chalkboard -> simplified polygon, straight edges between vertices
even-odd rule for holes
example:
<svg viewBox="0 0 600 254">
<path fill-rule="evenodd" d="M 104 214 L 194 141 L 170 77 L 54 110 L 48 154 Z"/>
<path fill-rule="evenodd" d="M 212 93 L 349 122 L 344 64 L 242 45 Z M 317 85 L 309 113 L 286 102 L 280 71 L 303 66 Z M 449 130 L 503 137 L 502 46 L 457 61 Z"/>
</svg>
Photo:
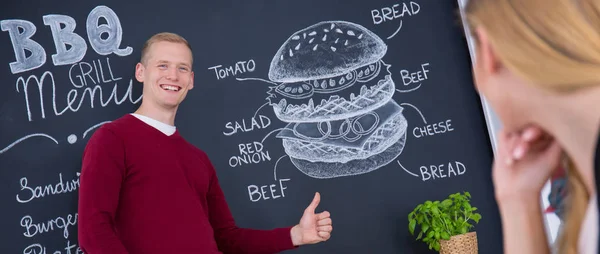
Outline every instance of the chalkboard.
<svg viewBox="0 0 600 254">
<path fill-rule="evenodd" d="M 141 102 L 141 85 L 133 77 L 142 44 L 155 33 L 166 31 L 180 34 L 190 42 L 194 53 L 195 86 L 179 109 L 175 123 L 182 136 L 207 153 L 214 164 L 231 210 L 239 226 L 264 229 L 295 225 L 316 191 L 321 193 L 322 201 L 317 211 L 331 211 L 334 227 L 332 238 L 324 243 L 299 248 L 289 253 L 433 253 L 409 234 L 407 215 L 420 202 L 445 199 L 451 193 L 469 191 L 483 218 L 476 228 L 481 253 L 502 253 L 501 228 L 491 180 L 492 149 L 480 100 L 472 82 L 470 55 L 460 21 L 458 5 L 455 1 L 325 0 L 287 1 L 118 1 L 24 1 L 9 3 L 1 10 L 0 59 L 0 211 L 1 253 L 81 253 L 77 240 L 77 200 L 82 152 L 89 138 L 99 126 L 134 111 Z"/>
</svg>

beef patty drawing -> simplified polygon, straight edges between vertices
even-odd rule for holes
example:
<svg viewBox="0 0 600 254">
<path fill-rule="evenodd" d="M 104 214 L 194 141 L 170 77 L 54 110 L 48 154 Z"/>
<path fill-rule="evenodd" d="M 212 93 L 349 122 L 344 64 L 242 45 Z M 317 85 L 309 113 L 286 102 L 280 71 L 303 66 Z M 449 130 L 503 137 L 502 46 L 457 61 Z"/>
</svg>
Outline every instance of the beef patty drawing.
<svg viewBox="0 0 600 254">
<path fill-rule="evenodd" d="M 393 161 L 402 151 L 405 145 L 407 122 L 402 113 L 403 108 L 392 99 L 395 89 L 388 64 L 381 61 L 387 50 L 387 45 L 376 35 L 360 25 L 343 21 L 324 21 L 308 27 L 297 32 L 288 38 L 273 57 L 268 75 L 270 80 L 279 84 L 269 90 L 267 99 L 274 110 L 277 117 L 288 124 L 276 137 L 283 139 L 283 145 L 293 164 L 306 175 L 316 178 L 329 178 L 362 174 L 373 171 Z"/>
</svg>

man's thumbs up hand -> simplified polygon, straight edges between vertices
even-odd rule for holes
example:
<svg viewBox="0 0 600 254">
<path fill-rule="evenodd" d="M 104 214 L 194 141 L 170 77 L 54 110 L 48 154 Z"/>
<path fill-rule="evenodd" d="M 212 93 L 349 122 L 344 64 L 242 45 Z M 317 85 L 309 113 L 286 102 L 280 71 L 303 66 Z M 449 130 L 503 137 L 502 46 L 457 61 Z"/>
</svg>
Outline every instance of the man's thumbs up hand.
<svg viewBox="0 0 600 254">
<path fill-rule="evenodd" d="M 299 224 L 293 227 L 291 231 L 292 242 L 296 246 L 307 244 L 313 244 L 328 240 L 330 238 L 332 230 L 332 221 L 330 217 L 330 213 L 326 211 L 316 214 L 315 211 L 320 202 L 320 194 L 317 192 L 309 205 L 305 210 Z"/>
<path fill-rule="evenodd" d="M 314 214 L 317 207 L 320 202 L 320 194 L 317 192 L 314 197 L 312 201 L 306 209 L 305 208 L 304 215 L 309 214 Z"/>
</svg>

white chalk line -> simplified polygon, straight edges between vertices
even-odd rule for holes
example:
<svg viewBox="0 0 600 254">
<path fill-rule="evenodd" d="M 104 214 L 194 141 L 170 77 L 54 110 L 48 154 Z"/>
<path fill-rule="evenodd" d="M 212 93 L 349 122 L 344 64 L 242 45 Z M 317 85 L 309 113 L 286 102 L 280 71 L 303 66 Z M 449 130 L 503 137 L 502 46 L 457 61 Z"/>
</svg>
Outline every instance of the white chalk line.
<svg viewBox="0 0 600 254">
<path fill-rule="evenodd" d="M 271 81 L 259 78 L 236 78 L 236 80 L 241 81 L 247 81 L 252 80 L 265 82 L 270 84 L 277 85 L 275 86 L 280 85 L 276 83 Z"/>
<path fill-rule="evenodd" d="M 256 115 L 259 111 L 261 109 L 269 104 L 270 103 L 266 103 L 264 104 L 255 111 L 253 118 L 256 118 Z"/>
<path fill-rule="evenodd" d="M 395 34 L 393 34 L 386 39 L 390 39 L 392 38 L 401 30 L 403 22 L 401 21 L 403 20 L 400 20 L 400 24 L 398 28 L 394 33 Z"/>
<path fill-rule="evenodd" d="M 276 162 L 274 168 L 274 180 L 277 181 L 278 179 L 277 180 L 277 175 L 276 170 L 277 172 L 277 166 L 280 160 L 283 159 L 283 158 L 288 156 L 289 155 L 284 155 L 280 157 Z"/>
<path fill-rule="evenodd" d="M 30 138 L 39 136 L 41 137 L 45 137 L 52 140 L 53 141 L 57 144 L 58 144 L 58 141 L 54 138 L 46 134 L 42 133 L 35 133 L 23 137 L 17 140 L 6 147 L 4 149 L 0 150 L 0 154 L 1 154 L 7 151 L 17 144 L 24 141 L 25 140 Z"/>
<path fill-rule="evenodd" d="M 412 92 L 420 88 L 422 84 L 421 82 L 417 87 L 407 90 L 402 90 L 396 89 L 397 92 L 401 93 L 405 93 Z"/>
<path fill-rule="evenodd" d="M 410 174 L 416 177 L 420 177 L 418 175 L 413 173 L 409 171 L 405 168 L 404 168 L 400 162 L 398 161 L 397 160 L 398 165 L 405 171 Z"/>
<path fill-rule="evenodd" d="M 112 122 L 110 121 L 105 121 L 100 123 L 99 123 L 89 128 L 84 132 L 83 137 L 84 138 L 85 138 L 89 131 L 90 131 L 106 123 Z"/>
<path fill-rule="evenodd" d="M 284 126 L 283 128 L 279 128 L 274 130 L 270 132 L 264 137 L 260 143 L 263 144 L 267 137 L 275 132 L 280 131 L 286 129 Z"/>
<path fill-rule="evenodd" d="M 406 105 L 411 107 L 415 109 L 420 115 L 425 124 L 427 124 L 427 122 L 425 118 L 419 109 L 415 106 L 411 104 L 407 103 L 403 103 L 399 104 L 402 106 Z"/>
</svg>

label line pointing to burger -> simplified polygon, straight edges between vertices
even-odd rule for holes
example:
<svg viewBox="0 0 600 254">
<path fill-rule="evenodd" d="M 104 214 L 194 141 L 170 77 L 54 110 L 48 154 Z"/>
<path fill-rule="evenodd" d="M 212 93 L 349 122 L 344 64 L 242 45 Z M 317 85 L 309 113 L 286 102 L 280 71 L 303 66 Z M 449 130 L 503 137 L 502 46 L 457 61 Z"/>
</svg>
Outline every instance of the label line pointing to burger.
<svg viewBox="0 0 600 254">
<path fill-rule="evenodd" d="M 418 177 L 420 176 L 409 171 L 405 168 L 403 166 L 398 160 L 397 162 L 398 164 L 403 170 L 411 175 L 416 176 L 414 177 Z"/>
<path fill-rule="evenodd" d="M 400 20 L 400 24 L 398 28 L 393 34 L 386 38 L 388 39 L 388 40 L 393 38 L 401 29 L 403 24 L 402 20 Z"/>
<path fill-rule="evenodd" d="M 259 107 L 255 112 L 253 116 L 253 118 L 256 118 L 257 113 L 261 110 L 259 109 L 261 109 L 269 104 L 268 102 L 264 104 Z"/>
<path fill-rule="evenodd" d="M 278 85 L 280 85 L 276 83 L 265 79 L 259 78 L 236 78 L 236 80 L 241 81 L 260 81 L 268 83 L 276 86 Z"/>
<path fill-rule="evenodd" d="M 420 84 L 416 87 L 408 90 L 402 90 L 396 89 L 397 92 L 402 93 L 406 93 L 415 91 L 421 87 L 422 83 L 418 83 Z"/>
<path fill-rule="evenodd" d="M 283 127 L 285 128 L 279 128 L 274 130 L 270 132 L 261 140 L 261 144 L 263 144 L 267 137 L 276 132 L 278 132 L 282 130 L 289 129 L 287 128 Z M 289 130 L 291 130 L 290 128 Z"/>
<path fill-rule="evenodd" d="M 280 157 L 276 162 L 274 166 L 274 179 L 275 181 L 279 180 L 277 178 L 277 166 L 280 160 L 283 159 L 283 158 L 288 156 L 289 155 L 284 155 Z"/>
<path fill-rule="evenodd" d="M 399 105 L 404 106 L 409 106 L 413 108 L 418 112 L 422 119 L 425 124 L 427 124 L 427 122 L 424 116 L 419 109 L 415 106 L 411 104 L 407 103 L 402 103 Z"/>
</svg>

